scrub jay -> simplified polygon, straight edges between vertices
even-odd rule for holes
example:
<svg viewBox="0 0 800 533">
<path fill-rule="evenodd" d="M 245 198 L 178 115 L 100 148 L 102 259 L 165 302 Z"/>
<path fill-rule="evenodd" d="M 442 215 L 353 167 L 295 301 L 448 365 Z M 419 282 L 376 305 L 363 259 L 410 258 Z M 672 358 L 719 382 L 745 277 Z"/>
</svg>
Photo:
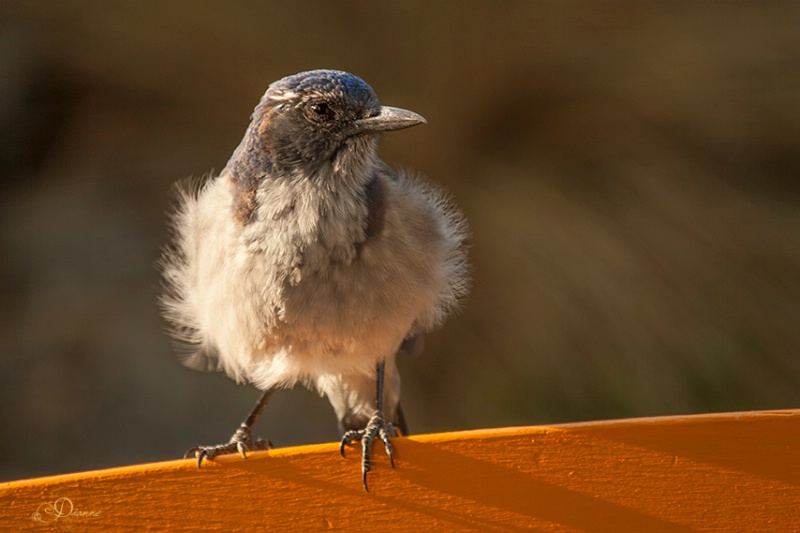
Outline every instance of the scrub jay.
<svg viewBox="0 0 800 533">
<path fill-rule="evenodd" d="M 422 116 L 407 110 L 382 105 L 367 82 L 349 73 L 331 70 L 317 70 L 291 75 L 271 84 L 254 111 L 244 137 L 221 173 L 203 184 L 179 186 L 179 201 L 171 222 L 173 237 L 161 260 L 166 288 L 160 302 L 174 334 L 187 349 L 182 360 L 190 367 L 222 371 L 238 382 L 248 382 L 264 391 L 255 408 L 226 444 L 194 447 L 185 456 L 195 455 L 199 466 L 218 455 L 272 447 L 267 440 L 252 439 L 252 427 L 276 389 L 292 387 L 298 382 L 328 397 L 337 415 L 342 438 L 339 451 L 359 439 L 362 447 L 362 484 L 366 490 L 372 442 L 379 437 L 392 461 L 391 436 L 408 433 L 400 405 L 400 379 L 394 358 L 398 349 L 411 347 L 421 334 L 440 324 L 468 291 L 468 276 L 464 242 L 468 231 L 462 214 L 439 189 L 406 173 L 394 171 L 376 155 L 379 134 L 427 122 Z"/>
</svg>

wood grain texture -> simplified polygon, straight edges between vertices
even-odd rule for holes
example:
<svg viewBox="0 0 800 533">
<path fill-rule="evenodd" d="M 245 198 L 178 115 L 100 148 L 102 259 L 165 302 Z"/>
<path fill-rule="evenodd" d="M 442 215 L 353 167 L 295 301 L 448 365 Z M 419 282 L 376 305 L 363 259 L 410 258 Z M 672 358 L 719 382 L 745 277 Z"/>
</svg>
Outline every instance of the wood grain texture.
<svg viewBox="0 0 800 533">
<path fill-rule="evenodd" d="M 0 484 L 0 530 L 5 531 L 224 531 L 277 529 L 292 531 L 336 529 L 354 531 L 450 531 L 455 530 L 502 531 L 530 529 L 549 532 L 800 531 L 800 410 L 639 419 L 542 427 L 495 429 L 396 438 L 396 469 L 391 470 L 381 448 L 377 446 L 368 495 L 360 486 L 359 448 L 352 448 L 346 460 L 339 457 L 336 444 L 312 445 L 254 453 L 246 460 L 232 456 L 221 457 L 198 471 L 193 460 L 179 460 Z"/>
</svg>

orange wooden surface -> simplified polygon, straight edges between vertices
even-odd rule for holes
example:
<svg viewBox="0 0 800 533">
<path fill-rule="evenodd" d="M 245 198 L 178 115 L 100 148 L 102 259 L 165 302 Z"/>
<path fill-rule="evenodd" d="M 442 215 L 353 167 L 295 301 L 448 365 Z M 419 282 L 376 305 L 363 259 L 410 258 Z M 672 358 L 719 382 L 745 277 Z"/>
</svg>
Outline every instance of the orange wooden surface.
<svg viewBox="0 0 800 533">
<path fill-rule="evenodd" d="M 153 531 L 320 530 L 449 531 L 456 530 L 499 531 L 525 529 L 574 532 L 749 531 L 800 532 L 800 410 L 642 419 L 425 435 L 395 439 L 397 469 L 391 470 L 381 447 L 377 445 L 368 495 L 360 486 L 358 448 L 352 448 L 346 460 L 339 457 L 336 444 L 303 446 L 255 453 L 246 460 L 231 456 L 222 457 L 198 471 L 193 460 L 180 460 L 0 484 L 0 530 L 5 531 Z"/>
</svg>

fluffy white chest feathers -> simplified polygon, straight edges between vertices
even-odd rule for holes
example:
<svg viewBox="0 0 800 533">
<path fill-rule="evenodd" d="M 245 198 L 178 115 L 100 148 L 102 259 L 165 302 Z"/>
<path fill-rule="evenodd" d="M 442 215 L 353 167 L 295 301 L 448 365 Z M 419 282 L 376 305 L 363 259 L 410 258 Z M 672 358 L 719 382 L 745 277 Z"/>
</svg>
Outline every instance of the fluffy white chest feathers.
<svg viewBox="0 0 800 533">
<path fill-rule="evenodd" d="M 239 381 L 250 381 L 259 387 L 290 386 L 299 381 L 324 389 L 322 381 L 348 374 L 372 375 L 378 360 L 391 359 L 405 336 L 437 326 L 466 290 L 466 267 L 463 246 L 466 227 L 460 214 L 437 189 L 407 176 L 377 172 L 380 198 L 370 197 L 363 185 L 331 187 L 324 181 L 286 180 L 260 184 L 255 194 L 256 209 L 246 222 L 234 216 L 239 191 L 226 173 L 208 183 L 197 193 L 185 192 L 175 221 L 175 247 L 166 259 L 165 275 L 173 290 L 164 298 L 169 317 L 193 349 L 186 362 L 194 367 L 208 363 Z"/>
</svg>

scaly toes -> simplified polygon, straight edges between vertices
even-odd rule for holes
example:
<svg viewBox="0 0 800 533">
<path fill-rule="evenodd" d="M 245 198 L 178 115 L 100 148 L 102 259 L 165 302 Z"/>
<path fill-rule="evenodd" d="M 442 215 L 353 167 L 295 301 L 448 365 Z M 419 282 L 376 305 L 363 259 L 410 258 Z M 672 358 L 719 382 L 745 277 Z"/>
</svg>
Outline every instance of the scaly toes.
<svg viewBox="0 0 800 533">
<path fill-rule="evenodd" d="M 201 468 L 203 460 L 213 460 L 215 456 L 240 452 L 243 458 L 247 458 L 247 451 L 260 450 L 268 450 L 272 448 L 272 444 L 267 440 L 259 439 L 254 442 L 249 432 L 239 430 L 236 432 L 228 443 L 210 446 L 201 446 L 195 447 L 187 451 L 183 458 L 190 458 L 193 454 L 197 459 L 198 468 Z"/>
<path fill-rule="evenodd" d="M 350 430 L 345 433 L 340 443 L 340 453 L 344 458 L 345 454 L 345 446 L 349 445 L 356 440 L 360 440 L 362 447 L 362 484 L 365 490 L 369 492 L 367 480 L 367 474 L 371 468 L 371 451 L 374 441 L 378 438 L 383 442 L 386 453 L 389 457 L 392 468 L 394 468 L 393 453 L 393 448 L 391 442 L 391 437 L 395 435 L 392 424 L 386 422 L 381 412 L 376 412 L 369 421 L 366 427 L 362 430 Z"/>
</svg>

